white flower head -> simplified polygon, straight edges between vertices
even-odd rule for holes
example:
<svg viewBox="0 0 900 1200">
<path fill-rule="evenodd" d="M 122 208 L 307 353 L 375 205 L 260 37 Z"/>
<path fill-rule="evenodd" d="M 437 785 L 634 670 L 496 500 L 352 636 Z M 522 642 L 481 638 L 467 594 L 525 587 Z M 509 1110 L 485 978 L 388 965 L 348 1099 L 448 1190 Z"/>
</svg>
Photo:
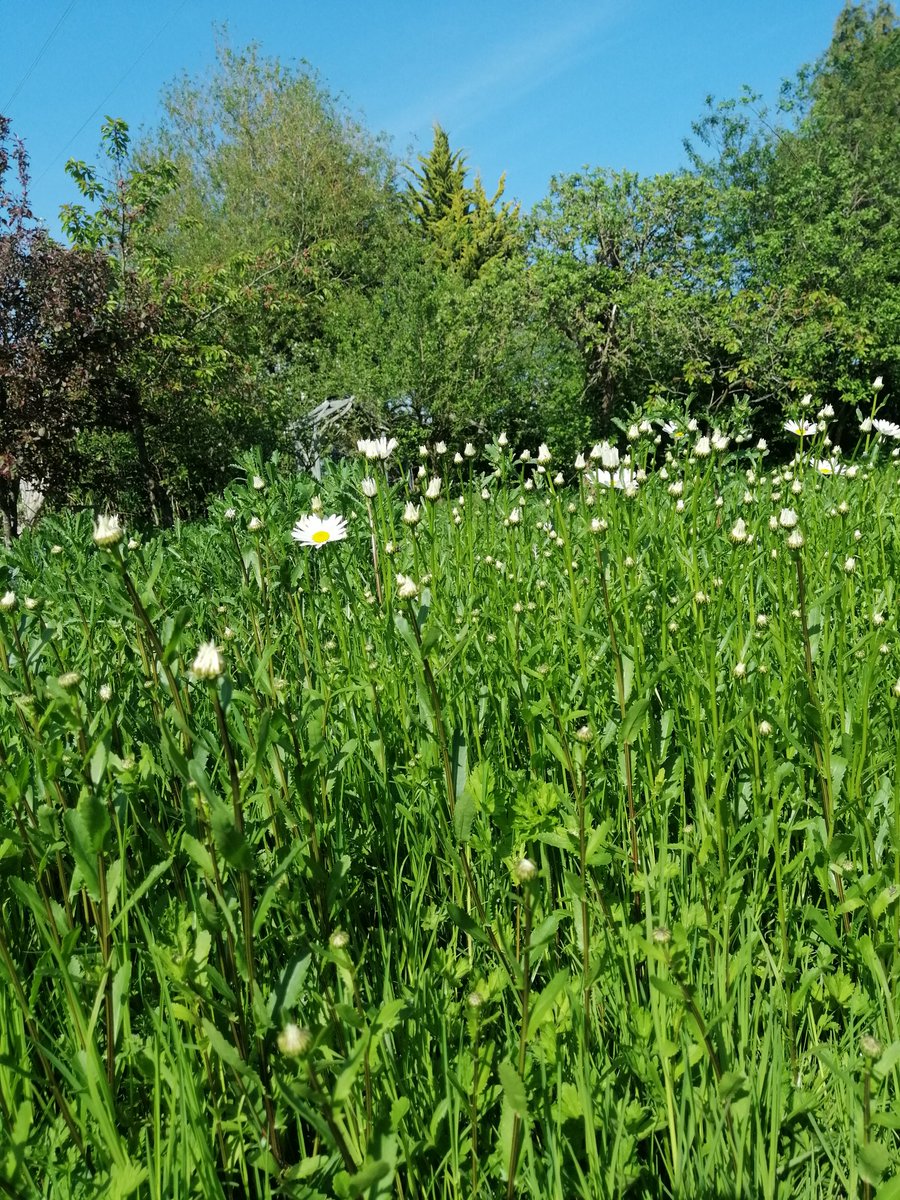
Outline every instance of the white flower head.
<svg viewBox="0 0 900 1200">
<path fill-rule="evenodd" d="M 804 546 L 804 539 L 803 535 L 799 529 L 794 529 L 789 536 L 787 544 L 790 549 L 794 550 L 798 550 Z"/>
<path fill-rule="evenodd" d="M 430 501 L 437 501 L 440 495 L 442 483 L 441 477 L 437 476 L 431 478 L 425 492 L 425 497 Z"/>
<path fill-rule="evenodd" d="M 445 441 L 438 441 L 435 447 L 435 453 L 439 456 L 445 455 L 447 451 L 447 447 Z"/>
<path fill-rule="evenodd" d="M 468 458 L 472 458 L 476 456 L 476 451 L 474 446 L 471 442 L 467 442 L 464 447 L 463 453 L 464 457 Z"/>
<path fill-rule="evenodd" d="M 391 455 L 398 445 L 397 439 L 382 436 L 376 439 L 360 439 L 357 443 L 358 450 L 370 461 L 386 461 Z"/>
<path fill-rule="evenodd" d="M 253 516 L 248 524 L 248 530 L 251 532 L 258 532 L 263 526 L 263 522 L 259 517 Z"/>
<path fill-rule="evenodd" d="M 361 489 L 365 497 L 372 498 L 377 494 L 377 481 L 372 477 L 366 475 L 361 482 Z"/>
<path fill-rule="evenodd" d="M 797 524 L 799 519 L 797 514 L 793 509 L 787 508 L 782 508 L 778 518 L 778 522 L 782 528 L 789 529 L 794 528 Z"/>
<path fill-rule="evenodd" d="M 871 386 L 874 391 L 879 391 L 883 389 L 884 385 L 883 376 L 878 374 L 873 381 Z"/>
<path fill-rule="evenodd" d="M 124 532 L 117 515 L 99 515 L 95 523 L 93 533 L 93 540 L 98 547 L 108 548 L 116 544 L 122 539 Z"/>
<path fill-rule="evenodd" d="M 408 600 L 415 598 L 418 594 L 418 587 L 414 581 L 409 577 L 402 573 L 397 573 L 396 580 L 399 599 Z"/>
<path fill-rule="evenodd" d="M 7 590 L 0 599 L 0 611 L 9 612 L 13 610 L 17 603 L 17 597 L 15 592 L 11 590 Z"/>
<path fill-rule="evenodd" d="M 320 548 L 328 542 L 343 540 L 347 535 L 347 525 L 345 519 L 338 515 L 333 515 L 323 518 L 316 514 L 302 516 L 297 522 L 292 530 L 292 538 L 302 544 L 316 548 Z"/>
<path fill-rule="evenodd" d="M 509 443 L 508 441 L 508 437 L 505 431 L 502 431 L 499 435 L 497 439 L 497 445 L 502 448 L 507 447 Z"/>
<path fill-rule="evenodd" d="M 695 444 L 693 452 L 696 457 L 704 458 L 709 456 L 711 452 L 711 446 L 710 439 L 706 436 L 702 436 Z"/>
<path fill-rule="evenodd" d="M 406 504 L 402 517 L 403 522 L 410 526 L 416 525 L 420 519 L 420 512 L 418 506 L 409 501 Z"/>
<path fill-rule="evenodd" d="M 223 515 L 225 520 L 231 522 L 235 520 L 237 515 L 235 507 L 230 507 L 225 510 Z"/>
<path fill-rule="evenodd" d="M 546 443 L 541 443 L 538 450 L 537 461 L 539 465 L 547 465 L 551 460 L 551 454 Z"/>
<path fill-rule="evenodd" d="M 841 475 L 845 474 L 846 470 L 845 466 L 836 458 L 820 459 L 815 462 L 815 468 L 821 475 Z"/>
<path fill-rule="evenodd" d="M 893 422 L 881 419 L 874 419 L 872 422 L 872 429 L 883 437 L 900 438 L 900 425 Z"/>
<path fill-rule="evenodd" d="M 307 1054 L 312 1044 L 313 1038 L 310 1031 L 293 1023 L 287 1023 L 277 1038 L 278 1049 L 283 1056 L 290 1058 L 297 1058 Z"/>
<path fill-rule="evenodd" d="M 224 668 L 220 651 L 213 641 L 201 644 L 198 650 L 192 666 L 192 673 L 196 679 L 208 681 L 216 680 L 223 674 Z"/>
<path fill-rule="evenodd" d="M 740 517 L 736 522 L 731 531 L 730 536 L 731 540 L 737 543 L 742 543 L 747 541 L 747 531 L 745 521 Z"/>
<path fill-rule="evenodd" d="M 518 525 L 521 521 L 521 515 L 522 517 L 521 509 L 517 506 L 512 509 L 507 520 L 510 525 Z"/>
<path fill-rule="evenodd" d="M 637 491 L 638 484 L 634 474 L 630 468 L 623 466 L 614 471 L 599 469 L 594 473 L 593 477 L 600 486 L 623 491 L 627 494 L 632 495 Z"/>
<path fill-rule="evenodd" d="M 263 478 L 258 475 L 253 475 L 252 484 L 253 489 L 259 491 L 265 489 L 265 482 Z"/>
</svg>

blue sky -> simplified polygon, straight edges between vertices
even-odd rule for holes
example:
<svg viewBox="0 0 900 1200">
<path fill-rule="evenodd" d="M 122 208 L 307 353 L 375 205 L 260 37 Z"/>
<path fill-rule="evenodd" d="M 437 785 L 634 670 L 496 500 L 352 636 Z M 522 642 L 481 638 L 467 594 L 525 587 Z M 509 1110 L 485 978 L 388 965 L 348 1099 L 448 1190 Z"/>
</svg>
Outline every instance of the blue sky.
<svg viewBox="0 0 900 1200">
<path fill-rule="evenodd" d="M 181 72 L 202 73 L 214 58 L 214 26 L 225 23 L 233 46 L 257 39 L 266 54 L 309 61 L 370 129 L 389 133 L 400 156 L 428 150 L 433 122 L 439 120 L 490 189 L 505 170 L 508 193 L 529 208 L 546 193 L 551 175 L 577 170 L 586 164 L 652 173 L 683 166 L 682 142 L 710 93 L 722 98 L 738 94 L 744 82 L 773 101 L 781 80 L 826 49 L 841 0 L 515 0 L 455 0 L 451 5 L 419 0 L 31 0 L 0 0 L 0 111 L 10 116 L 32 159 L 32 206 L 56 233 L 58 206 L 76 197 L 62 170 L 67 157 L 95 160 L 103 116 L 123 117 L 137 131 L 156 122 L 160 88 Z"/>
</svg>

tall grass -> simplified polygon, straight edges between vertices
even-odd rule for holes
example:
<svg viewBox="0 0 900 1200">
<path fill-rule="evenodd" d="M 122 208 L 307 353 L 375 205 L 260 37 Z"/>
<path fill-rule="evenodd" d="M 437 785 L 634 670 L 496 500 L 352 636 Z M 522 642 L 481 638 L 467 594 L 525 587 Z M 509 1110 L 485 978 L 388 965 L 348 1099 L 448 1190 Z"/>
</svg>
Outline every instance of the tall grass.
<svg viewBox="0 0 900 1200">
<path fill-rule="evenodd" d="M 625 492 L 522 464 L 495 445 L 488 475 L 434 456 L 421 482 L 377 462 L 364 496 L 360 463 L 332 469 L 321 486 L 324 511 L 346 516 L 349 536 L 312 549 L 291 540 L 292 523 L 313 507 L 313 480 L 268 472 L 229 493 L 211 520 L 137 542 L 95 546 L 88 516 L 49 521 L 19 542 L 0 569 L 0 1187 L 13 1197 L 591 1197 L 900 1197 L 900 1056 L 900 645 L 897 640 L 898 472 L 873 442 L 855 473 L 826 478 L 807 464 L 767 472 L 761 452 L 676 455 Z M 211 680 L 197 649 L 214 641 L 224 666 Z M 647 438 L 634 446 L 634 471 L 656 453 Z M 432 472 L 443 477 L 440 499 L 421 497 Z"/>
</svg>

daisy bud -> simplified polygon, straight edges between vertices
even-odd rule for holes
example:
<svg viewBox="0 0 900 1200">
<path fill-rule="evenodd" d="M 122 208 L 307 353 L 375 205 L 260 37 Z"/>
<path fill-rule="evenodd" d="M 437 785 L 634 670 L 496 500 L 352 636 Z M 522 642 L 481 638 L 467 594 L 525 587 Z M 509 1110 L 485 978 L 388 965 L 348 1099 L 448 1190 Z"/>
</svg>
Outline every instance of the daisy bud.
<svg viewBox="0 0 900 1200">
<path fill-rule="evenodd" d="M 773 731 L 772 725 L 766 720 L 759 721 L 758 730 L 759 735 L 764 738 L 769 737 Z"/>
<path fill-rule="evenodd" d="M 420 519 L 420 512 L 418 507 L 411 502 L 407 502 L 402 517 L 403 522 L 410 526 L 416 525 Z"/>
<path fill-rule="evenodd" d="M 852 574 L 856 568 L 856 560 L 853 556 L 849 556 L 845 559 L 844 568 L 845 573 Z"/>
<path fill-rule="evenodd" d="M 399 598 L 403 600 L 410 600 L 414 598 L 418 595 L 418 587 L 412 579 L 401 573 L 397 575 L 397 585 Z"/>
<path fill-rule="evenodd" d="M 667 926 L 661 926 L 654 929 L 651 935 L 651 939 L 654 944 L 661 946 L 667 946 L 671 941 L 671 932 Z"/>
<path fill-rule="evenodd" d="M 108 703 L 112 697 L 112 687 L 108 684 L 102 684 L 99 689 L 99 697 L 104 703 Z"/>
<path fill-rule="evenodd" d="M 265 481 L 259 476 L 254 474 L 252 481 L 252 485 L 255 490 L 263 490 L 265 487 Z"/>
<path fill-rule="evenodd" d="M 17 601 L 17 595 L 11 590 L 7 590 L 4 595 L 0 599 L 0 611 L 6 612 L 10 612 L 15 608 Z"/>
<path fill-rule="evenodd" d="M 259 517 L 255 516 L 251 518 L 248 524 L 248 530 L 251 532 L 257 532 L 263 527 L 263 523 Z"/>
<path fill-rule="evenodd" d="M 236 519 L 236 511 L 234 507 L 230 507 L 225 510 L 223 515 L 225 520 L 231 522 Z"/>
<path fill-rule="evenodd" d="M 425 494 L 426 499 L 430 501 L 437 501 L 440 495 L 442 482 L 440 477 L 433 477 L 429 482 Z"/>
<path fill-rule="evenodd" d="M 118 515 L 99 515 L 96 521 L 93 532 L 93 540 L 98 547 L 108 548 L 116 544 L 122 539 L 124 531 L 120 525 Z"/>
<path fill-rule="evenodd" d="M 224 668 L 220 652 L 214 642 L 210 641 L 200 646 L 192 666 L 192 672 L 197 680 L 212 681 L 217 679 L 223 674 Z"/>
<path fill-rule="evenodd" d="M 792 530 L 793 531 L 788 539 L 788 547 L 793 550 L 799 550 L 804 544 L 804 537 L 799 529 Z"/>
<path fill-rule="evenodd" d="M 505 431 L 500 433 L 497 439 L 497 443 L 499 447 L 503 448 L 507 447 L 509 443 L 507 435 Z"/>
<path fill-rule="evenodd" d="M 456 452 L 453 457 L 453 461 L 455 465 L 460 465 L 464 462 L 462 455 L 458 452 Z"/>
<path fill-rule="evenodd" d="M 439 456 L 445 455 L 447 451 L 447 447 L 445 441 L 439 441 L 435 447 L 435 453 Z"/>
<path fill-rule="evenodd" d="M 366 476 L 363 479 L 361 483 L 361 489 L 365 497 L 372 498 L 377 494 L 377 483 L 374 478 Z"/>
<path fill-rule="evenodd" d="M 874 1037 L 870 1035 L 863 1035 L 860 1040 L 860 1050 L 863 1056 L 869 1060 L 874 1061 L 881 1057 L 883 1050 L 882 1044 Z"/>
<path fill-rule="evenodd" d="M 872 383 L 872 388 L 875 392 L 882 390 L 884 386 L 883 378 L 882 374 L 875 377 Z"/>
<path fill-rule="evenodd" d="M 278 1049 L 284 1057 L 295 1058 L 300 1057 L 308 1053 L 313 1039 L 310 1031 L 293 1023 L 288 1023 L 279 1034 L 277 1040 Z"/>
<path fill-rule="evenodd" d="M 521 884 L 525 884 L 533 880 L 537 874 L 538 869 L 535 863 L 527 857 L 522 857 L 515 865 L 513 869 L 513 874 L 517 882 Z"/>
</svg>

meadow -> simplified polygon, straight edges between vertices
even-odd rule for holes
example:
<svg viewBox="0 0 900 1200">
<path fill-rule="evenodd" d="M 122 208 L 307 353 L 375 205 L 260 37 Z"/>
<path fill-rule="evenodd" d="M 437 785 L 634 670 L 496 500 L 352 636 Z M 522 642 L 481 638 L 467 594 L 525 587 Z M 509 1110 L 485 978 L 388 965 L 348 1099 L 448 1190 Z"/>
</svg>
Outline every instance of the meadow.
<svg viewBox="0 0 900 1200">
<path fill-rule="evenodd" d="M 113 519 L 85 514 L 47 518 L 0 559 L 0 1191 L 17 1198 L 399 1197 L 403 1200 L 527 1196 L 556 1198 L 900 1197 L 900 650 L 897 597 L 900 491 L 894 433 L 866 428 L 852 462 L 826 456 L 823 420 L 799 426 L 795 459 L 774 464 L 763 446 L 672 425 L 632 428 L 625 443 L 561 464 L 545 446 L 524 460 L 499 438 L 483 449 L 429 446 L 407 471 L 383 439 L 314 480 L 256 460 L 202 520 L 143 537 Z"/>
</svg>

